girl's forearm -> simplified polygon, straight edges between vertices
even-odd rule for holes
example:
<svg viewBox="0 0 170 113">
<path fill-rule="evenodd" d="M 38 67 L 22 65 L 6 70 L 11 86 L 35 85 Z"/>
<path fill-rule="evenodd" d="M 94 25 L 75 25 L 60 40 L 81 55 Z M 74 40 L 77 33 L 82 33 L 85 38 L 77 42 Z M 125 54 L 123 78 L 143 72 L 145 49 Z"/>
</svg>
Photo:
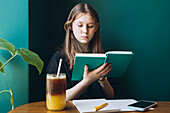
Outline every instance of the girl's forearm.
<svg viewBox="0 0 170 113">
<path fill-rule="evenodd" d="M 67 90 L 66 91 L 66 100 L 72 100 L 78 98 L 82 93 L 88 86 L 88 83 L 83 80 L 82 81 L 78 83 L 78 84 L 71 88 Z"/>
<path fill-rule="evenodd" d="M 100 84 L 102 87 L 105 94 L 106 98 L 114 98 L 114 91 L 112 87 L 106 78 L 106 81 L 104 83 L 100 83 Z"/>
</svg>

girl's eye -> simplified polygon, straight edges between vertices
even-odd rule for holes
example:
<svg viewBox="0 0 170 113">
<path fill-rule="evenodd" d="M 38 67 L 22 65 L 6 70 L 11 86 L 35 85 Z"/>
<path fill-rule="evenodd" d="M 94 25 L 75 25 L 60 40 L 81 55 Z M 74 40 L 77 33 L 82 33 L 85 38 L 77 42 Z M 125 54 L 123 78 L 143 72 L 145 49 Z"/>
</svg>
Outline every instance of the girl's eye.
<svg viewBox="0 0 170 113">
<path fill-rule="evenodd" d="M 95 26 L 92 24 L 86 26 L 89 28 L 93 28 Z M 78 27 L 83 27 L 83 24 L 77 24 Z"/>
<path fill-rule="evenodd" d="M 77 25 L 78 27 L 82 27 L 84 25 L 78 24 Z"/>
<path fill-rule="evenodd" d="M 88 28 L 93 28 L 95 26 L 93 25 L 88 25 Z"/>
</svg>

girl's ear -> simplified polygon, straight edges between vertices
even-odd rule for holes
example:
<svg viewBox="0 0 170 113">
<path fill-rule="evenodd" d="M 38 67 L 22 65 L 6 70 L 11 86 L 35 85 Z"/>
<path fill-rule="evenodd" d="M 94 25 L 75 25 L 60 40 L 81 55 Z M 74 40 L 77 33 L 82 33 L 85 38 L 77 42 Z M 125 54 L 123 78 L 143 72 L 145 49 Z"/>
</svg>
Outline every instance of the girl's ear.
<svg viewBox="0 0 170 113">
<path fill-rule="evenodd" d="M 99 24 L 97 23 L 96 22 L 96 26 L 95 33 L 98 29 Z"/>
</svg>

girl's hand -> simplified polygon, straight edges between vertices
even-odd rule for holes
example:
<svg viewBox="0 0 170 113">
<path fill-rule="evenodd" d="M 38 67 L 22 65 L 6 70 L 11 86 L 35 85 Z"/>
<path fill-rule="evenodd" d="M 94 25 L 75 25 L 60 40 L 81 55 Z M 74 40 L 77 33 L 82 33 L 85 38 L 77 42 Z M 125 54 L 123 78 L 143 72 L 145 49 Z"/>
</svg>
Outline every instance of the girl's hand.
<svg viewBox="0 0 170 113">
<path fill-rule="evenodd" d="M 111 64 L 110 64 L 107 66 L 106 67 L 107 63 L 104 63 L 103 65 L 96 69 L 92 71 L 90 71 L 89 72 L 88 67 L 86 64 L 84 70 L 83 81 L 87 81 L 85 82 L 89 85 L 100 78 L 102 78 L 108 74 L 111 69 L 112 69 Z"/>
</svg>

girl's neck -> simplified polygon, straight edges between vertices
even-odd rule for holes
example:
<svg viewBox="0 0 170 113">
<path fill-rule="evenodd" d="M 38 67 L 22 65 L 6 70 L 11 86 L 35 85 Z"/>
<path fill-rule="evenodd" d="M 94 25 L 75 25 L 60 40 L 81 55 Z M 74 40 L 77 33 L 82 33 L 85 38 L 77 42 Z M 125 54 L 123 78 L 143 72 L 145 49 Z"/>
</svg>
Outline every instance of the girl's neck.
<svg viewBox="0 0 170 113">
<path fill-rule="evenodd" d="M 89 44 L 81 44 L 81 45 L 84 50 L 84 52 L 89 52 Z"/>
</svg>

